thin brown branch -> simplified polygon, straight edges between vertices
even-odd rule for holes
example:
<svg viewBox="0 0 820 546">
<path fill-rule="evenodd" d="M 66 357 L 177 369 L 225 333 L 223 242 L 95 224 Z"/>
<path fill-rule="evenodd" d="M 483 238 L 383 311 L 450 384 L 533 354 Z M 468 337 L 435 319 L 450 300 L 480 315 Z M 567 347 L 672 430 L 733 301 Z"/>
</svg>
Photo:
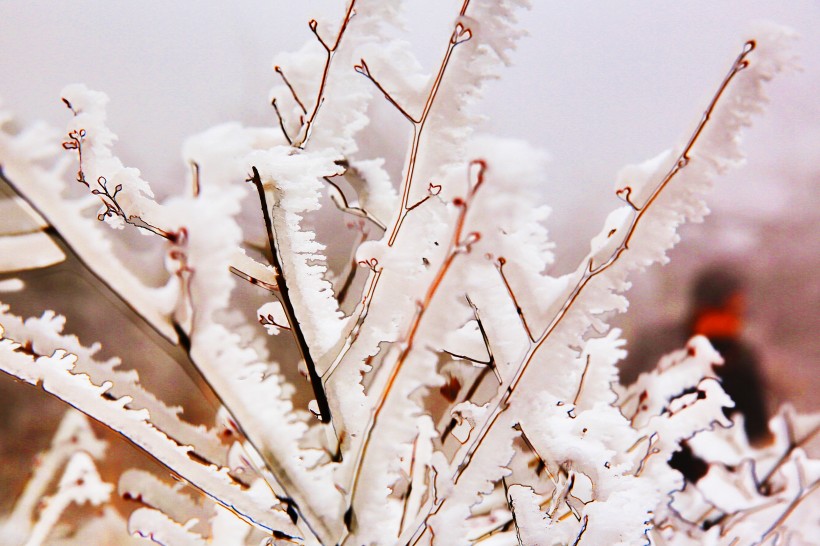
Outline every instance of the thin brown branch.
<svg viewBox="0 0 820 546">
<path fill-rule="evenodd" d="M 355 9 L 356 0 L 350 0 L 348 7 L 337 35 L 335 41 L 332 45 L 328 45 L 320 35 L 318 31 L 318 23 L 314 20 L 309 21 L 309 27 L 325 50 L 326 54 L 326 59 L 319 87 L 315 101 L 310 114 L 305 111 L 307 116 L 302 125 L 300 132 L 300 136 L 294 141 L 293 146 L 304 149 L 310 137 L 315 119 L 321 106 L 324 101 L 324 95 L 333 58 L 339 46 L 351 19 L 355 14 Z"/>
<path fill-rule="evenodd" d="M 97 188 L 92 189 L 91 193 L 98 196 L 106 208 L 105 212 L 98 214 L 97 219 L 102 222 L 106 217 L 116 216 L 121 218 L 124 222 L 137 228 L 146 230 L 171 242 L 175 243 L 177 239 L 177 233 L 167 231 L 151 224 L 144 220 L 138 215 L 127 214 L 118 201 L 117 196 L 124 186 L 118 183 L 112 194 L 107 185 L 107 180 L 103 175 L 97 178 Z"/>
<path fill-rule="evenodd" d="M 470 538 L 471 544 L 476 544 L 484 541 L 499 533 L 508 531 L 512 524 L 512 517 L 498 524 L 486 531 L 480 535 Z"/>
<path fill-rule="evenodd" d="M 83 143 L 87 134 L 86 129 L 79 129 L 70 132 L 67 140 L 62 143 L 63 148 L 67 150 L 77 150 L 78 160 L 78 169 L 76 180 L 90 189 L 92 194 L 98 196 L 106 210 L 97 216 L 98 220 L 102 221 L 107 217 L 116 216 L 121 218 L 124 222 L 137 228 L 146 230 L 167 240 L 174 242 L 177 235 L 144 221 L 140 216 L 127 214 L 117 200 L 117 196 L 123 188 L 122 184 L 117 184 L 112 194 L 109 190 L 106 176 L 98 176 L 96 183 L 96 187 L 92 188 L 86 178 L 83 166 Z M 76 117 L 77 113 L 66 99 L 62 99 Z"/>
<path fill-rule="evenodd" d="M 382 268 L 376 258 L 369 259 L 371 260 L 359 262 L 359 264 L 369 267 L 371 271 L 370 280 L 361 301 L 358 314 L 355 322 L 349 332 L 346 336 L 342 347 L 323 375 L 323 385 L 326 385 L 352 346 L 358 338 L 367 316 L 382 273 Z"/>
<path fill-rule="evenodd" d="M 280 329 L 287 330 L 291 330 L 290 326 L 281 324 L 276 321 L 272 314 L 264 315 L 259 314 L 258 318 L 258 322 L 264 326 L 273 326 Z"/>
<path fill-rule="evenodd" d="M 443 352 L 483 365 L 478 375 L 472 382 L 467 390 L 461 400 L 471 400 L 475 395 L 483 381 L 490 371 L 494 373 L 499 385 L 504 382 L 497 367 L 495 359 L 486 330 L 481 319 L 480 313 L 478 308 L 467 295 L 466 300 L 473 310 L 474 316 L 482 336 L 482 339 L 488 354 L 488 359 L 486 362 L 477 360 L 466 356 L 456 355 L 448 351 Z M 443 443 L 447 437 L 455 428 L 458 424 L 458 420 L 453 416 L 442 431 L 439 439 Z"/>
<path fill-rule="evenodd" d="M 393 106 L 409 121 L 413 124 L 418 124 L 421 120 L 414 117 L 403 107 L 398 102 L 383 86 L 372 74 L 365 60 L 361 59 L 359 64 L 354 66 L 355 71 L 369 79 L 383 95 L 388 102 Z"/>
<path fill-rule="evenodd" d="M 453 352 L 445 349 L 441 349 L 440 352 L 447 354 L 456 359 L 461 360 L 465 360 L 473 363 L 483 367 L 488 366 L 492 363 L 489 361 L 485 361 L 481 360 L 465 355 Z"/>
<path fill-rule="evenodd" d="M 303 103 L 292 85 L 288 79 L 285 75 L 281 67 L 277 65 L 274 68 L 275 71 L 281 78 L 290 91 L 291 95 L 302 111 L 303 115 L 304 114 L 308 113 Z"/>
<path fill-rule="evenodd" d="M 649 436 L 647 448 L 645 454 L 639 462 L 638 467 L 632 475 L 639 477 L 645 468 L 646 463 L 650 457 L 661 452 L 656 446 L 659 440 L 659 436 L 657 432 L 654 432 Z"/>
<path fill-rule="evenodd" d="M 537 458 L 539 462 L 539 468 L 543 468 L 547 475 L 554 484 L 557 484 L 557 479 L 550 470 L 545 458 L 541 455 L 520 424 L 518 424 L 513 427 L 521 433 L 521 439 L 530 450 Z M 537 475 L 540 472 L 536 472 Z"/>
<path fill-rule="evenodd" d="M 289 145 L 292 145 L 292 139 L 288 133 L 285 124 L 283 117 L 279 109 L 278 104 L 276 98 L 272 98 L 271 105 L 273 107 L 279 123 L 280 128 L 282 133 Z"/>
</svg>

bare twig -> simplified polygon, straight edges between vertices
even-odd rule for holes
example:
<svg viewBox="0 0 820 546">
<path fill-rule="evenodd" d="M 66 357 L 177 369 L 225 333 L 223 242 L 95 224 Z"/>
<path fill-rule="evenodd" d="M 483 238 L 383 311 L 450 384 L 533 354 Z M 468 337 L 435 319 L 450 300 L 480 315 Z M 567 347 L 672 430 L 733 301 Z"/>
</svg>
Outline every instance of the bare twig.
<svg viewBox="0 0 820 546">
<path fill-rule="evenodd" d="M 283 117 L 279 109 L 278 104 L 276 98 L 272 98 L 271 105 L 273 107 L 279 123 L 280 128 L 282 133 L 289 145 L 292 145 L 293 141 L 287 131 Z"/>
<path fill-rule="evenodd" d="M 291 95 L 301 109 L 303 114 L 307 114 L 307 111 L 303 103 L 300 99 L 294 88 L 288 79 L 285 75 L 283 69 L 278 65 L 274 67 L 275 71 L 281 78 L 290 91 Z"/>
<path fill-rule="evenodd" d="M 294 147 L 304 148 L 309 140 L 314 122 L 320 108 L 324 100 L 324 94 L 332 61 L 339 46 L 351 19 L 355 14 L 355 9 L 356 0 L 351 0 L 333 45 L 327 44 L 318 32 L 318 24 L 316 20 L 309 21 L 309 27 L 325 50 L 326 54 L 326 59 L 320 84 L 314 104 L 309 114 L 300 103 L 307 116 L 302 124 L 300 134 L 293 143 Z"/>
</svg>

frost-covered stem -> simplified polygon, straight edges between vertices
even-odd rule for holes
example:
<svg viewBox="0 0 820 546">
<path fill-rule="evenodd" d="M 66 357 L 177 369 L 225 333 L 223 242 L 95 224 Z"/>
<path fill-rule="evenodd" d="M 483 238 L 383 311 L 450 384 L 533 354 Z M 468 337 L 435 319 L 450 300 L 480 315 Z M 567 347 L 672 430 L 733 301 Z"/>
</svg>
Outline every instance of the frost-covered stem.
<svg viewBox="0 0 820 546">
<path fill-rule="evenodd" d="M 112 215 L 121 217 L 124 222 L 135 227 L 146 230 L 175 243 L 175 234 L 162 229 L 147 222 L 137 215 L 131 215 L 127 214 L 117 200 L 117 195 L 122 189 L 122 184 L 117 184 L 112 195 L 108 189 L 107 180 L 104 176 L 98 176 L 96 183 L 97 187 L 92 189 L 85 176 L 83 165 L 83 142 L 87 134 L 86 129 L 72 130 L 68 135 L 68 139 L 61 144 L 65 150 L 77 150 L 78 162 L 77 182 L 81 183 L 91 190 L 92 194 L 98 196 L 107 211 L 98 215 L 98 220 L 102 221 L 106 217 Z M 76 117 L 78 112 L 67 99 L 63 98 L 64 103 Z M 198 194 L 198 165 L 195 164 L 195 195 Z"/>
<path fill-rule="evenodd" d="M 355 69 L 375 84 L 389 102 L 395 106 L 411 123 L 413 127 L 413 134 L 410 148 L 408 164 L 402 184 L 402 193 L 399 214 L 392 227 L 388 240 L 388 246 L 393 246 L 405 217 L 414 207 L 408 205 L 423 131 L 441 85 L 445 73 L 455 47 L 471 38 L 471 31 L 458 21 L 448 43 L 447 49 L 427 97 L 420 116 L 415 118 L 402 108 L 371 74 L 364 60 Z M 464 15 L 470 0 L 465 0 L 459 15 Z"/>
<path fill-rule="evenodd" d="M 356 259 L 356 251 L 359 246 L 367 240 L 368 232 L 363 229 L 363 221 L 360 226 L 359 240 L 354 246 L 352 253 L 346 264 L 345 268 L 340 275 L 341 283 L 339 287 L 336 291 L 340 307 L 345 301 L 356 274 L 358 263 Z"/>
<path fill-rule="evenodd" d="M 57 241 L 64 250 L 68 250 L 88 272 L 89 272 L 113 294 L 127 307 L 161 336 L 175 344 L 179 343 L 178 339 L 173 339 L 173 335 L 169 333 L 168 329 L 150 319 L 136 308 L 124 297 L 91 266 L 65 237 L 57 230 L 51 227 L 51 222 L 48 216 L 38 207 L 36 203 L 27 196 L 11 179 L 6 176 L 2 165 L 0 165 L 0 181 L 4 182 L 20 198 L 48 223 L 49 227 L 44 230 L 51 238 Z"/>
<path fill-rule="evenodd" d="M 629 249 L 629 244 L 641 220 L 669 183 L 690 161 L 689 154 L 709 120 L 720 98 L 734 77 L 748 66 L 747 56 L 755 47 L 755 41 L 748 41 L 721 83 L 691 136 L 673 166 L 656 186 L 646 202 L 639 206 L 630 200 L 631 188 L 626 188 L 626 200 L 633 208 L 635 213 L 621 243 L 605 261 L 593 268 L 593 257 L 589 258 L 581 276 L 560 308 L 542 333 L 534 342 L 530 342 L 528 350 L 516 368 L 515 372 L 507 384 L 501 386 L 498 393 L 490 403 L 491 410 L 481 425 L 471 443 L 464 445 L 456 454 L 453 460 L 456 464 L 452 477 L 454 483 L 458 482 L 499 417 L 509 407 L 509 401 L 536 355 L 574 305 L 590 281 L 613 266 L 624 252 Z M 418 526 L 413 535 L 413 539 L 422 535 L 427 528 L 426 521 L 431 514 L 440 509 L 447 499 L 428 500 L 428 509 L 421 512 Z"/>
<path fill-rule="evenodd" d="M 583 390 L 584 383 L 590 366 L 591 360 L 591 355 L 587 354 L 585 364 L 579 383 L 578 388 L 572 402 L 573 406 L 577 406 L 580 396 Z"/>
<path fill-rule="evenodd" d="M 754 542 L 752 546 L 758 546 L 764 544 L 792 514 L 799 504 L 811 495 L 820 485 L 820 480 L 815 480 L 810 486 L 806 487 L 801 483 L 797 494 L 784 511 L 772 524 L 762 536 L 759 541 Z"/>
<path fill-rule="evenodd" d="M 540 349 L 545 343 L 578 299 L 585 288 L 592 279 L 606 271 L 615 264 L 623 253 L 629 248 L 629 244 L 641 220 L 659 196 L 678 172 L 687 166 L 690 159 L 689 154 L 691 150 L 709 119 L 719 99 L 735 75 L 747 66 L 746 56 L 754 49 L 754 41 L 746 42 L 742 52 L 737 58 L 703 115 L 700 122 L 673 166 L 656 187 L 644 205 L 635 208 L 636 212 L 629 226 L 622 242 L 605 261 L 596 267 L 593 267 L 593 258 L 589 258 L 588 262 L 581 277 L 545 330 L 532 344 L 507 387 L 503 388 L 497 402 L 493 404 L 494 409 L 465 455 L 455 479 L 465 470 L 474 451 L 485 437 L 501 408 L 506 406 L 512 393 L 516 390 L 527 369 Z"/>
<path fill-rule="evenodd" d="M 201 373 L 200 376 L 212 393 L 216 396 L 220 406 L 228 413 L 233 425 L 245 439 L 247 443 L 243 447 L 250 453 L 255 453 L 260 459 L 260 464 L 249 461 L 262 477 L 279 500 L 288 504 L 299 516 L 299 523 L 321 542 L 321 533 L 326 532 L 324 525 L 320 518 L 316 515 L 307 501 L 307 497 L 290 478 L 281 463 L 271 456 L 271 451 L 261 449 L 258 440 L 257 427 L 253 430 L 249 430 L 242 424 L 246 421 L 238 419 L 231 410 L 231 406 L 222 397 L 219 391 L 206 375 Z M 190 338 L 175 324 L 182 346 L 189 360 L 196 369 L 200 369 L 192 355 Z M 222 504 L 232 512 L 238 512 L 215 497 L 216 502 Z M 284 496 L 278 494 L 273 485 L 277 486 Z M 211 496 L 207 491 L 194 484 L 205 494 Z M 317 529 L 317 523 L 322 523 L 322 527 Z M 171 466 L 160 460 L 172 471 Z M 242 515 L 238 514 L 240 518 L 247 519 Z"/>
<path fill-rule="evenodd" d="M 486 330 L 480 316 L 478 308 L 468 296 L 467 301 L 473 310 L 474 316 L 478 326 L 484 344 L 488 354 L 488 361 L 480 361 L 461 355 L 454 355 L 448 351 L 444 352 L 473 362 L 482 365 L 481 370 L 476 378 L 472 382 L 461 400 L 471 400 L 490 371 L 494 373 L 500 385 L 502 383 L 502 379 L 498 371 L 495 359 Z M 448 423 L 444 428 L 440 436 L 442 444 L 459 423 L 455 417 L 451 417 Z"/>
<path fill-rule="evenodd" d="M 513 523 L 511 518 L 498 524 L 492 528 L 477 536 L 473 538 L 470 538 L 472 544 L 476 544 L 482 542 L 491 538 L 498 533 L 507 531 L 511 527 Z"/>
<path fill-rule="evenodd" d="M 409 164 L 402 183 L 402 197 L 398 216 L 392 228 L 388 242 L 388 246 L 393 246 L 404 219 L 408 213 L 422 203 L 426 201 L 427 197 L 412 205 L 408 205 L 414 170 L 420 144 L 420 137 L 436 96 L 454 48 L 471 36 L 470 31 L 458 23 L 452 35 L 445 55 L 427 98 L 421 117 L 417 121 L 406 113 L 378 83 L 371 75 L 364 60 L 355 69 L 360 73 L 376 84 L 390 102 L 398 107 L 413 124 L 413 139 L 410 149 L 410 157 Z M 360 311 L 353 328 L 324 374 L 323 380 L 326 384 L 352 346 L 363 324 L 376 290 L 381 272 L 381 268 L 377 268 L 378 262 L 374 260 L 374 264 L 370 266 L 373 274 L 367 288 L 367 292 L 363 297 Z M 460 15 L 464 15 L 470 0 L 465 0 Z"/>
<path fill-rule="evenodd" d="M 521 532 L 518 523 L 512 498 L 509 493 L 509 490 L 506 477 L 503 477 L 502 482 L 506 503 L 511 515 L 511 521 L 514 526 L 515 530 L 516 538 L 518 542 L 519 546 L 524 546 L 521 537 Z"/>
<path fill-rule="evenodd" d="M 375 427 L 398 377 L 414 347 L 415 338 L 424 317 L 432 301 L 456 258 L 460 254 L 470 252 L 472 245 L 480 239 L 479 232 L 472 232 L 464 236 L 463 232 L 467 214 L 473 199 L 483 183 L 486 164 L 483 160 L 475 160 L 470 163 L 479 166 L 476 182 L 469 191 L 465 199 L 455 198 L 452 203 L 460 209 L 447 254 L 426 292 L 423 300 L 419 301 L 417 311 L 401 344 L 402 349 L 391 369 L 384 387 L 379 395 L 363 433 L 363 438 L 353 463 L 353 475 L 348 504 L 348 511 L 352 510 L 364 460 L 368 451 Z"/>
<path fill-rule="evenodd" d="M 64 494 L 57 494 L 55 497 L 43 499 L 44 507 L 37 522 L 34 526 L 27 541 L 24 546 L 40 546 L 46 539 L 65 511 L 72 502 L 72 498 Z"/>
<path fill-rule="evenodd" d="M 398 531 L 398 535 L 401 536 L 401 531 L 404 527 L 405 518 L 407 517 L 408 507 L 411 497 L 412 480 L 413 480 L 416 461 L 416 455 L 419 439 L 418 433 L 413 441 L 409 470 L 407 473 L 411 481 L 410 485 L 408 486 L 408 490 L 404 495 L 402 513 L 399 524 Z"/>
<path fill-rule="evenodd" d="M 291 330 L 297 342 L 300 353 L 305 362 L 308 372 L 309 378 L 318 407 L 320 420 L 325 423 L 330 423 L 332 418 L 329 403 L 316 364 L 311 355 L 310 349 L 295 312 L 280 258 L 272 221 L 262 181 L 258 171 L 256 167 L 252 167 L 253 175 L 249 180 L 253 183 L 258 191 L 271 255 L 271 262 L 277 274 L 276 278 L 279 295 Z"/>
<path fill-rule="evenodd" d="M 542 471 L 546 473 L 550 480 L 557 486 L 557 479 L 550 471 L 545 458 L 540 454 L 530 438 L 520 425 L 514 425 L 514 428 L 520 433 L 520 437 L 529 450 L 533 453 L 538 460 L 538 464 L 535 471 L 536 475 L 540 474 Z"/>
<path fill-rule="evenodd" d="M 13 339 L 5 337 L 3 328 L 0 324 L 0 370 L 33 385 L 42 385 L 43 390 L 60 399 L 125 437 L 160 463 L 215 502 L 219 503 L 249 524 L 273 533 L 280 533 L 279 529 L 289 529 L 288 537 L 295 538 L 298 530 L 285 513 L 274 508 L 260 508 L 229 476 L 226 468 L 199 461 L 191 446 L 181 445 L 151 423 L 148 409 L 133 410 L 125 407 L 132 399 L 128 396 L 117 398 L 105 397 L 111 383 L 95 385 L 86 374 L 76 374 L 72 372 L 77 356 L 62 350 L 55 351 L 51 357 L 21 350 L 22 346 Z"/>
<path fill-rule="evenodd" d="M 332 45 L 328 45 L 319 34 L 317 29 L 318 25 L 317 21 L 313 18 L 309 23 L 309 27 L 325 50 L 326 54 L 326 59 L 319 88 L 316 99 L 310 114 L 306 118 L 300 131 L 300 139 L 292 143 L 296 147 L 301 148 L 305 147 L 312 131 L 312 125 L 324 100 L 324 94 L 333 58 L 341 42 L 343 36 L 351 19 L 355 13 L 354 9 L 356 0 L 351 0 L 334 43 Z M 304 111 L 304 106 L 300 104 Z M 286 84 L 290 87 L 290 83 Z"/>
<path fill-rule="evenodd" d="M 376 258 L 371 258 L 370 260 L 359 262 L 360 265 L 364 265 L 370 268 L 372 273 L 369 283 L 361 302 L 361 309 L 358 314 L 356 321 L 346 338 L 342 347 L 330 365 L 329 365 L 322 378 L 323 385 L 326 385 L 359 335 L 366 319 L 383 270 Z"/>
<path fill-rule="evenodd" d="M 355 207 L 350 205 L 348 200 L 341 188 L 334 182 L 330 176 L 322 177 L 332 188 L 336 190 L 336 194 L 330 194 L 330 197 L 336 207 L 341 211 L 370 221 L 380 229 L 383 231 L 386 230 L 386 226 L 366 210 L 360 207 Z"/>
<path fill-rule="evenodd" d="M 118 193 L 122 190 L 122 185 L 118 184 L 112 194 L 107 187 L 107 180 L 103 175 L 97 178 L 97 185 L 99 189 L 92 189 L 91 193 L 99 196 L 101 201 L 106 208 L 105 212 L 99 214 L 97 218 L 101 221 L 106 217 L 112 215 L 118 216 L 122 218 L 124 222 L 140 229 L 144 229 L 173 243 L 176 243 L 177 234 L 164 230 L 145 221 L 140 216 L 127 214 L 116 198 Z M 198 192 L 198 181 L 197 179 L 196 191 Z"/>
<path fill-rule="evenodd" d="M 248 282 L 253 285 L 259 286 L 273 293 L 278 292 L 278 286 L 269 283 L 233 266 L 229 266 L 229 271 L 238 277 Z"/>
<path fill-rule="evenodd" d="M 101 458 L 106 448 L 106 443 L 94 437 L 87 422 L 81 413 L 70 409 L 65 414 L 48 450 L 38 455 L 32 469 L 32 474 L 22 493 L 16 501 L 13 510 L 0 525 L 0 534 L 14 534 L 18 536 L 30 535 L 35 513 L 38 509 L 38 503 L 44 499 L 48 486 L 53 483 L 59 471 L 72 456 L 81 451 L 88 454 L 93 458 Z M 21 351 L 27 350 L 21 347 Z"/>
<path fill-rule="evenodd" d="M 109 484 L 102 482 L 90 454 L 80 450 L 73 454 L 67 463 L 59 482 L 56 492 L 51 496 L 43 498 L 41 502 L 38 521 L 32 528 L 25 546 L 41 546 L 48 538 L 68 507 L 72 504 L 78 505 L 89 504 L 96 507 L 109 500 L 113 487 Z"/>
<path fill-rule="evenodd" d="M 793 452 L 809 443 L 820 430 L 820 427 L 815 427 L 799 440 L 794 437 L 793 425 L 786 414 L 784 418 L 787 437 L 789 441 L 787 448 L 774 465 L 763 478 L 756 480 L 756 489 L 762 494 L 766 494 L 766 489 L 770 484 L 770 480 L 785 463 L 789 461 Z M 728 534 L 729 530 L 745 519 L 752 516 L 757 511 L 767 509 L 780 502 L 776 500 L 770 503 L 763 504 L 755 508 L 739 512 L 722 513 L 719 517 L 711 520 L 713 525 L 724 524 L 723 534 Z M 713 506 L 696 521 L 700 524 L 716 512 L 721 512 L 717 507 Z M 814 483 L 804 497 L 809 495 L 819 484 Z M 771 531 L 784 522 L 781 521 L 771 527 Z M 795 500 L 796 504 L 803 501 L 799 496 Z M 792 506 L 787 512 L 794 511 Z M 765 542 L 765 540 L 761 540 L 758 544 Z"/>
<path fill-rule="evenodd" d="M 750 40 L 745 43 L 742 51 L 736 59 L 729 72 L 725 77 L 704 113 L 701 119 L 675 163 L 661 182 L 655 189 L 644 205 L 636 205 L 631 199 L 632 187 L 626 186 L 615 193 L 631 206 L 638 214 L 633 220 L 633 225 L 637 224 L 643 212 L 657 197 L 668 183 L 679 171 L 687 166 L 690 159 L 689 153 L 701 134 L 709 120 L 720 98 L 735 75 L 748 66 L 746 58 L 755 48 L 756 44 L 754 40 Z M 608 261 L 615 260 L 621 251 L 628 249 L 628 243 L 633 231 L 630 231 L 629 235 L 619 248 L 615 255 L 611 256 Z"/>
<path fill-rule="evenodd" d="M 795 440 L 792 425 L 786 417 L 787 429 L 789 437 L 789 445 L 787 449 L 777 462 L 761 480 L 758 485 L 758 490 L 761 491 L 766 487 L 772 477 L 788 460 L 795 449 L 800 448 L 809 443 L 816 434 L 820 431 L 820 427 L 815 427 L 800 440 Z"/>
</svg>

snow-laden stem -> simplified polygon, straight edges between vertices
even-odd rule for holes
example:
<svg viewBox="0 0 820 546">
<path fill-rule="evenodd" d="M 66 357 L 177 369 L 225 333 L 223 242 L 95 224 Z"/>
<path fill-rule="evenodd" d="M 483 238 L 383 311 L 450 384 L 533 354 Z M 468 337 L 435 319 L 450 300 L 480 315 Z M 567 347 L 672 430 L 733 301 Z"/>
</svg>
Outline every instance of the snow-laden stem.
<svg viewBox="0 0 820 546">
<path fill-rule="evenodd" d="M 282 262 L 276 242 L 276 237 L 261 177 L 256 167 L 252 167 L 253 173 L 250 179 L 258 191 L 270 250 L 271 264 L 275 268 L 278 293 L 292 332 L 297 342 L 298 348 L 307 368 L 311 385 L 319 410 L 319 417 L 322 422 L 330 424 L 332 420 L 330 408 L 325 390 L 310 349 L 292 303 L 289 288 L 282 267 Z"/>
<path fill-rule="evenodd" d="M 470 39 L 472 35 L 472 31 L 459 21 L 455 25 L 444 56 L 426 98 L 420 115 L 415 117 L 408 113 L 372 75 L 364 59 L 356 66 L 356 70 L 373 82 L 391 104 L 412 124 L 413 132 L 409 152 L 409 157 L 401 187 L 401 202 L 398 215 L 390 231 L 387 244 L 392 247 L 395 243 L 402 225 L 407 215 L 415 206 L 409 203 L 422 136 L 429 116 L 436 99 L 446 71 L 456 46 Z M 465 14 L 471 0 L 465 0 L 460 12 L 461 17 Z"/>
<path fill-rule="evenodd" d="M 443 281 L 457 256 L 471 251 L 471 247 L 480 239 L 480 234 L 476 232 L 464 234 L 465 221 L 476 194 L 483 184 L 486 164 L 483 160 L 475 160 L 469 165 L 478 167 L 475 183 L 469 188 L 467 196 L 463 199 L 457 198 L 453 203 L 459 211 L 446 256 L 429 285 L 423 299 L 417 303 L 417 311 L 401 342 L 401 350 L 390 370 L 389 376 L 374 405 L 368 422 L 364 430 L 364 435 L 353 462 L 353 474 L 347 506 L 347 512 L 353 510 L 360 479 L 362 474 L 362 466 L 368 452 L 374 431 L 381 413 L 396 383 L 397 379 L 414 348 L 415 339 L 422 321 Z"/>
<path fill-rule="evenodd" d="M 647 201 L 639 206 L 629 201 L 635 212 L 621 242 L 605 261 L 597 266 L 593 265 L 593 257 L 588 258 L 579 278 L 559 309 L 542 333 L 536 338 L 532 338 L 530 331 L 526 326 L 530 346 L 509 380 L 502 384 L 490 404 L 490 410 L 470 442 L 464 444 L 457 452 L 451 466 L 453 483 L 457 483 L 469 466 L 475 454 L 495 425 L 499 416 L 508 408 L 510 399 L 516 390 L 533 360 L 592 280 L 612 267 L 629 248 L 629 244 L 641 220 L 676 174 L 688 165 L 690 160 L 689 153 L 708 122 L 720 98 L 735 76 L 749 65 L 746 58 L 756 45 L 750 40 L 744 46 L 710 102 L 699 123 L 672 167 L 655 187 Z M 430 498 L 425 509 L 421 511 L 417 524 L 411 527 L 413 531 L 406 542 L 413 543 L 429 528 L 426 523 L 428 516 L 439 510 L 446 501 L 447 497 L 435 500 Z M 516 308 L 523 325 L 528 323 L 516 302 Z M 510 295 L 515 297 L 504 276 L 504 283 Z M 499 258 L 498 267 L 503 267 L 504 263 Z M 628 190 L 627 201 L 632 189 Z M 616 235 L 611 231 L 610 236 Z"/>
<path fill-rule="evenodd" d="M 173 327 L 167 317 L 161 317 L 151 316 L 112 285 L 111 281 L 102 275 L 88 260 L 97 256 L 79 251 L 73 244 L 60 230 L 49 227 L 46 232 L 66 250 L 71 252 L 83 267 L 105 286 L 128 308 L 132 311 L 161 336 L 172 343 L 178 343 Z M 51 226 L 53 226 L 53 219 L 40 208 L 35 200 L 29 197 L 24 189 L 8 176 L 0 163 L 0 181 L 6 184 L 39 215 Z"/>
<path fill-rule="evenodd" d="M 409 200 L 420 146 L 422 133 L 435 101 L 455 47 L 471 37 L 471 31 L 458 21 L 448 42 L 446 51 L 426 98 L 421 114 L 417 119 L 408 114 L 371 74 L 364 58 L 354 69 L 376 85 L 388 101 L 396 107 L 413 125 L 413 135 L 409 151 L 408 161 L 401 187 L 401 199 L 396 219 L 387 239 L 387 245 L 392 248 L 407 215 L 434 194 L 432 190 L 417 203 L 409 204 Z M 364 325 L 371 304 L 374 300 L 382 271 L 378 264 L 378 260 L 374 260 L 368 265 L 371 271 L 361 301 L 355 313 L 356 318 L 351 329 L 340 344 L 336 353 L 327 366 L 322 380 L 326 384 L 351 349 Z M 460 16 L 464 16 L 471 0 L 465 0 L 460 11 Z"/>
</svg>

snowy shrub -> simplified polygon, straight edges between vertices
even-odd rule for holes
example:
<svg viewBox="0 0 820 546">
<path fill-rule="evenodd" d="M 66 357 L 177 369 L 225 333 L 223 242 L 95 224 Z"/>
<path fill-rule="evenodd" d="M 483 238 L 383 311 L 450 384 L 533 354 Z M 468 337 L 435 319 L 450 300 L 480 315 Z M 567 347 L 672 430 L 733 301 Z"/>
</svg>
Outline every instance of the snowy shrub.
<svg viewBox="0 0 820 546">
<path fill-rule="evenodd" d="M 5 544 L 140 543 L 139 536 L 161 544 L 527 544 L 808 544 L 819 535 L 816 497 L 820 468 L 801 448 L 817 432 L 818 420 L 784 411 L 772 421 L 775 443 L 756 450 L 723 413 L 734 405 L 715 377 L 722 358 L 699 336 L 629 388 L 618 385 L 618 362 L 625 354 L 623 338 L 607 322 L 613 313 L 626 311 L 630 276 L 655 263 L 664 263 L 682 222 L 700 221 L 708 211 L 702 198 L 717 176 L 740 161 L 740 132 L 761 109 L 764 84 L 791 62 L 788 31 L 767 27 L 743 44 L 687 140 L 643 163 L 623 168 L 614 188 L 624 205 L 610 213 L 575 272 L 557 278 L 546 273 L 554 254 L 543 223 L 549 211 L 538 199 L 545 155 L 525 143 L 473 134 L 478 117 L 472 108 L 486 81 L 497 76 L 520 36 L 514 16 L 527 1 L 464 2 L 435 73 L 428 79 L 394 30 L 402 25 L 397 1 L 352 0 L 340 23 L 309 21 L 313 37 L 303 49 L 275 60 L 282 84 L 269 97 L 279 124 L 261 129 L 225 124 L 188 139 L 182 152 L 193 173 L 184 190 L 158 203 L 148 182 L 111 152 L 116 135 L 106 126 L 106 95 L 75 84 L 62 90 L 69 121 L 63 137 L 48 127 L 0 132 L 0 172 L 35 227 L 0 233 L 0 271 L 5 273 L 52 266 L 72 254 L 169 344 L 178 345 L 223 405 L 213 427 L 194 426 L 140 385 L 138 376 L 63 330 L 65 320 L 51 312 L 24 321 L 0 304 L 0 370 L 49 393 L 124 436 L 167 468 L 179 483 L 135 469 L 122 473 L 117 494 L 142 504 L 125 521 L 110 504 L 115 486 L 102 481 L 95 467 L 105 450 L 80 413 L 69 412 L 16 506 L 0 526 Z M 401 179 L 394 181 L 366 145 L 373 103 L 384 100 L 402 118 L 410 142 Z M 350 216 L 352 242 L 332 252 L 352 257 L 333 273 L 312 225 L 320 213 Z M 668 464 L 683 440 L 711 466 L 696 488 Z M 314 398 L 308 408 L 294 407 L 293 390 L 281 372 L 285 368 L 301 368 Z M 299 362 L 277 362 L 266 335 L 292 336 Z M 1 290 L 22 290 L 22 282 L 7 275 Z M 99 332 L 102 344 L 116 332 Z M 84 504 L 105 508 L 82 513 Z"/>
</svg>

